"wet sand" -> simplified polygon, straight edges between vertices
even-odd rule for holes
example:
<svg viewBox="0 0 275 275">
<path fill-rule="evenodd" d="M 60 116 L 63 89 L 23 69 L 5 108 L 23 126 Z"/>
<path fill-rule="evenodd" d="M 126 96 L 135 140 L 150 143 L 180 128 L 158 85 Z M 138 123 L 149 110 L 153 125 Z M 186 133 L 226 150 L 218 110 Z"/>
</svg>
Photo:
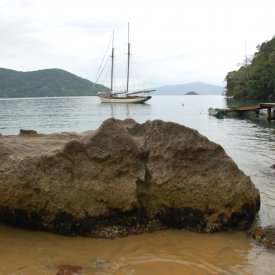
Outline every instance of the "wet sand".
<svg viewBox="0 0 275 275">
<path fill-rule="evenodd" d="M 188 274 L 275 274 L 275 251 L 261 246 L 248 238 L 246 232 L 232 232 L 209 234 L 203 234 L 195 233 L 184 230 L 170 230 L 147 234 L 137 235 L 119 239 L 111 240 L 80 237 L 67 237 L 36 231 L 24 230 L 0 224 L 0 274 L 21 274 L 56 274 L 58 265 L 66 264 L 83 267 L 83 274 L 104 274 L 129 275 L 136 274 L 140 275 L 151 274 L 167 275 Z"/>
</svg>

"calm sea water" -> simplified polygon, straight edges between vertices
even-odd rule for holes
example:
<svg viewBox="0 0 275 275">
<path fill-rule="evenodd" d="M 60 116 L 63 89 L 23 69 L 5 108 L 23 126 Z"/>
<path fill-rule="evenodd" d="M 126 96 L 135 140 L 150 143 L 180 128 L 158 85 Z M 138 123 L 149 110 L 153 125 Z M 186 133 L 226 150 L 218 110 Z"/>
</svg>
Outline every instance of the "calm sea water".
<svg viewBox="0 0 275 275">
<path fill-rule="evenodd" d="M 275 252 L 259 245 L 248 238 L 245 232 L 228 232 L 208 235 L 192 233 L 184 230 L 176 231 L 167 231 L 128 237 L 117 240 L 105 240 L 82 238 L 71 238 L 40 232 L 34 232 L 14 228 L 0 224 L 0 274 L 55 274 L 57 265 L 63 264 L 82 265 L 87 274 L 275 274 Z M 157 119 L 176 122 L 195 129 L 213 141 L 222 145 L 227 153 L 252 180 L 261 193 L 261 209 L 254 223 L 263 226 L 275 223 L 275 170 L 270 167 L 275 164 L 275 123 L 266 121 L 264 116 L 257 117 L 253 115 L 240 118 L 226 118 L 221 120 L 208 116 L 208 107 L 225 107 L 228 102 L 221 96 L 154 96 L 147 104 L 135 105 L 111 104 L 100 104 L 98 97 L 46 98 L 8 99 L 0 99 L 0 134 L 5 135 L 19 134 L 20 129 L 33 129 L 41 133 L 49 133 L 67 131 L 80 132 L 98 128 L 105 119 L 112 117 L 120 119 L 132 118 L 139 122 Z"/>
</svg>

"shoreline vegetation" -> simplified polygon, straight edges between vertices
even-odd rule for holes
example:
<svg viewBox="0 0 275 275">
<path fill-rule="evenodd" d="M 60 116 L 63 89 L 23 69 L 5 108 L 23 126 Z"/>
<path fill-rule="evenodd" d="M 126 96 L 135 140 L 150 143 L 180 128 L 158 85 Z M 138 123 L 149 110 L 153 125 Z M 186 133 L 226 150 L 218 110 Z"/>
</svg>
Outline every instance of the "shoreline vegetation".
<svg viewBox="0 0 275 275">
<path fill-rule="evenodd" d="M 226 83 L 226 96 L 230 98 L 241 99 L 264 99 L 275 100 L 275 35 L 270 41 L 263 42 L 261 45 L 257 45 L 257 52 L 255 52 L 252 58 L 245 57 L 241 67 L 236 71 L 232 71 L 227 74 L 225 79 Z"/>
</svg>

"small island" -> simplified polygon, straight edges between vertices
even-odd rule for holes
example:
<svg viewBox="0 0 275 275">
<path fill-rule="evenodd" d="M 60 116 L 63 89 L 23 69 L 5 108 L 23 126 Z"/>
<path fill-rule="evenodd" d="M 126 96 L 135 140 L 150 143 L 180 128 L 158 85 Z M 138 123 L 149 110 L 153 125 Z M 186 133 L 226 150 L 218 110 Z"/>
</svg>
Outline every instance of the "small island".
<svg viewBox="0 0 275 275">
<path fill-rule="evenodd" d="M 191 92 L 188 92 L 184 95 L 199 95 L 199 94 L 193 91 L 189 91 Z"/>
</svg>

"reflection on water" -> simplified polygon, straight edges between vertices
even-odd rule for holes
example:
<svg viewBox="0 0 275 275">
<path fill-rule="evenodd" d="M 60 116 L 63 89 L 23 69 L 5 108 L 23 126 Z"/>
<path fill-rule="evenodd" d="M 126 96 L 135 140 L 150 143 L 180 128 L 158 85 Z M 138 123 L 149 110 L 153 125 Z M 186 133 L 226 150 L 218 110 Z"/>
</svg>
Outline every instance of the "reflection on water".
<svg viewBox="0 0 275 275">
<path fill-rule="evenodd" d="M 153 96 L 152 99 L 145 104 L 101 104 L 97 97 L 77 97 L 55 98 L 34 98 L 0 99 L 0 132 L 3 134 L 18 134 L 20 128 L 33 129 L 43 133 L 49 133 L 65 131 L 76 131 L 80 132 L 98 128 L 103 121 L 108 118 L 113 117 L 120 119 L 132 118 L 140 122 L 144 122 L 149 119 L 159 119 L 173 121 L 196 129 L 201 132 L 205 129 L 219 131 L 219 125 L 223 124 L 225 120 L 219 121 L 214 121 L 208 117 L 208 107 L 223 108 L 228 104 L 232 106 L 232 99 L 225 99 L 220 96 Z M 254 127 L 261 126 L 274 129 L 274 121 L 266 122 L 266 120 L 257 118 L 253 123 Z M 239 122 L 232 122 L 230 126 L 238 127 Z M 234 100 L 234 105 L 245 103 L 243 102 Z M 264 122 L 266 125 L 259 125 Z"/>
<path fill-rule="evenodd" d="M 128 237 L 117 240 L 104 240 L 84 238 L 70 238 L 39 232 L 34 232 L 12 228 L 4 225 L 0 225 L 0 274 L 55 274 L 55 266 L 64 264 L 79 265 L 84 267 L 87 274 L 275 274 L 274 251 L 261 247 L 248 238 L 245 232 L 227 232 L 219 234 L 198 234 L 186 231 L 167 231 Z M 141 123 L 147 120 L 159 119 L 176 122 L 195 129 L 213 141 L 222 145 L 226 152 L 251 179 L 260 191 L 261 197 L 261 209 L 255 223 L 261 225 L 275 224 L 275 170 L 271 167 L 275 162 L 275 121 L 267 122 L 263 119 L 258 117 L 226 118 L 221 120 L 208 116 L 208 107 L 225 108 L 228 102 L 221 96 L 154 96 L 147 104 L 101 104 L 97 97 L 50 98 L 10 99 L 0 99 L 0 134 L 18 134 L 20 128 L 37 130 L 42 133 L 49 133 L 67 131 L 75 131 L 80 132 L 98 128 L 105 119 L 112 117 L 120 119 L 132 118 Z"/>
<path fill-rule="evenodd" d="M 80 132 L 98 128 L 105 119 L 112 117 L 120 119 L 131 118 L 137 118 L 142 122 L 151 117 L 151 105 L 147 104 L 101 104 L 97 98 L 98 97 L 67 97 L 65 98 L 30 98 L 4 99 L 0 99 L 0 133 L 7 135 L 8 134 L 18 134 L 20 129 L 33 129 L 42 133 L 49 133 L 67 131 L 76 131 Z"/>
<path fill-rule="evenodd" d="M 235 119 L 242 120 L 247 120 L 252 122 L 262 127 L 275 128 L 275 124 L 274 121 L 269 121 L 266 119 L 267 117 L 266 109 L 265 109 L 261 111 L 263 112 L 255 112 L 255 111 L 239 113 L 229 113 L 228 116 Z M 271 103 L 275 103 L 275 99 L 264 100 L 260 100 L 254 99 L 255 100 L 235 99 L 227 98 L 226 101 L 226 105 L 230 107 L 231 106 L 239 106 L 252 105 L 256 105 L 260 103 L 265 103 L 269 102 Z"/>
</svg>

